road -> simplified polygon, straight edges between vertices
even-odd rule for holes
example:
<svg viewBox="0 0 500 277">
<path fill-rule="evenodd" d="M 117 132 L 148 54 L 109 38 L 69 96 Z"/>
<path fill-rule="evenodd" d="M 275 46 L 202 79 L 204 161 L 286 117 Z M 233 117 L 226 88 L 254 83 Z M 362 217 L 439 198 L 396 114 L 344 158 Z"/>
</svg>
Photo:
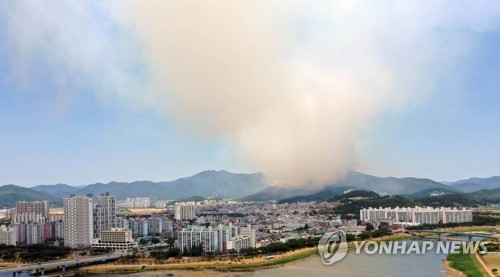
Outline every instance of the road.
<svg viewBox="0 0 500 277">
<path fill-rule="evenodd" d="M 475 256 L 476 258 L 480 263 L 484 269 L 488 273 L 490 277 L 495 277 L 494 273 L 492 271 L 486 264 L 480 255 L 476 253 Z"/>
<path fill-rule="evenodd" d="M 59 260 L 41 263 L 39 264 L 33 264 L 15 267 L 11 267 L 1 268 L 0 271 L 1 276 L 7 276 L 8 273 L 25 272 L 37 270 L 43 270 L 49 268 L 55 268 L 60 267 L 64 268 L 67 266 L 88 263 L 103 262 L 111 260 L 116 260 L 121 256 L 113 254 L 109 255 L 93 256 L 85 258 L 74 259 L 64 260 Z"/>
</svg>

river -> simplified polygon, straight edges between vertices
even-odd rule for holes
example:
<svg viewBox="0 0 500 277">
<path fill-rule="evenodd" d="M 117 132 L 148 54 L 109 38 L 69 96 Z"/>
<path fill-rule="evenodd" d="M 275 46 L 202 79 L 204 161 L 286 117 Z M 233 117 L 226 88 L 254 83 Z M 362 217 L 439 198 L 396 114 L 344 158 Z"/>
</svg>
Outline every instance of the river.
<svg viewBox="0 0 500 277">
<path fill-rule="evenodd" d="M 258 270 L 254 272 L 238 273 L 231 273 L 230 276 L 247 276 L 270 277 L 281 276 L 285 277 L 306 276 L 363 276 L 406 276 L 413 277 L 446 276 L 446 270 L 443 266 L 443 261 L 447 256 L 444 254 L 437 254 L 433 251 L 428 252 L 420 255 L 415 254 L 409 255 L 390 255 L 378 254 L 370 255 L 364 254 L 362 250 L 360 254 L 356 254 L 354 250 L 350 250 L 344 259 L 330 266 L 323 265 L 319 256 L 310 257 L 284 266 L 275 268 Z M 153 272 L 130 274 L 134 276 L 164 276 L 169 273 L 175 275 L 190 276 L 190 271 L 160 271 Z M 113 274 L 80 274 L 77 276 L 122 276 Z M 215 276 L 226 275 L 223 273 L 217 273 L 213 272 Z M 64 276 L 74 276 L 74 273 L 69 272 Z"/>
<path fill-rule="evenodd" d="M 443 254 L 437 255 L 434 253 L 428 253 L 424 255 L 378 255 L 356 254 L 355 251 L 349 251 L 346 257 L 342 260 L 330 266 L 323 265 L 320 257 L 318 256 L 308 258 L 283 267 L 261 270 L 254 272 L 254 276 L 285 276 L 289 277 L 300 276 L 380 276 L 406 276 L 415 277 L 419 276 L 423 277 L 432 276 L 446 276 L 446 271 L 443 267 L 443 260 L 447 256 Z"/>
</svg>

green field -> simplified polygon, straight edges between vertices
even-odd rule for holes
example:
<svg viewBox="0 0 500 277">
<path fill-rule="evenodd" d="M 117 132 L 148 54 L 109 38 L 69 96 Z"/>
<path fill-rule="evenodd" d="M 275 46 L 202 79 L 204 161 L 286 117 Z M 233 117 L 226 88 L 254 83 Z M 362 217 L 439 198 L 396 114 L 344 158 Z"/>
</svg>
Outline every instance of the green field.
<svg viewBox="0 0 500 277">
<path fill-rule="evenodd" d="M 481 265 L 477 260 L 474 255 L 463 254 L 452 254 L 448 255 L 447 260 L 449 261 L 449 265 L 453 268 L 463 272 L 466 276 L 475 277 L 479 277 L 488 276 L 487 272 L 485 272 Z"/>
</svg>

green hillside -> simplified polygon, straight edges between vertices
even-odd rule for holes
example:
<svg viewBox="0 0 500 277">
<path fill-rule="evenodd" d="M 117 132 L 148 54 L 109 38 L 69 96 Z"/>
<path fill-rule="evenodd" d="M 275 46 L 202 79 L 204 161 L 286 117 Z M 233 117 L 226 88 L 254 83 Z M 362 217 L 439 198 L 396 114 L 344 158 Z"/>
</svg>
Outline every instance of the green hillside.
<svg viewBox="0 0 500 277">
<path fill-rule="evenodd" d="M 0 187 L 0 207 L 6 208 L 15 207 L 15 203 L 18 201 L 28 201 L 47 200 L 53 205 L 62 206 L 62 198 L 56 197 L 45 193 L 39 192 L 29 188 L 21 187 L 13 185 L 5 185 Z"/>
<path fill-rule="evenodd" d="M 465 194 L 448 194 L 446 195 L 434 196 L 430 196 L 422 198 L 416 199 L 422 206 L 439 207 L 475 207 L 481 204 L 480 202 L 475 200 L 469 196 Z"/>
<path fill-rule="evenodd" d="M 318 192 L 312 194 L 306 195 L 301 195 L 283 199 L 278 202 L 283 203 L 306 202 L 311 201 L 323 201 L 328 200 L 335 196 L 343 195 L 345 191 L 352 189 L 355 189 L 352 187 L 342 186 L 340 187 L 328 187 Z"/>
<path fill-rule="evenodd" d="M 350 198 L 346 199 L 337 199 L 333 198 L 332 201 L 340 201 L 341 203 L 334 211 L 345 216 L 359 218 L 359 211 L 364 208 L 370 208 L 389 207 L 393 208 L 398 207 L 413 207 L 417 206 L 426 207 L 428 206 L 436 208 L 443 207 L 455 207 L 459 208 L 464 207 L 475 207 L 482 204 L 482 203 L 465 194 L 447 194 L 449 195 L 432 196 L 414 199 L 398 195 L 392 196 L 384 196 L 359 199 L 354 199 Z"/>
<path fill-rule="evenodd" d="M 495 188 L 497 189 L 486 189 L 475 192 L 469 194 L 470 197 L 478 201 L 492 203 L 492 204 L 496 204 L 500 203 L 500 188 Z"/>
</svg>

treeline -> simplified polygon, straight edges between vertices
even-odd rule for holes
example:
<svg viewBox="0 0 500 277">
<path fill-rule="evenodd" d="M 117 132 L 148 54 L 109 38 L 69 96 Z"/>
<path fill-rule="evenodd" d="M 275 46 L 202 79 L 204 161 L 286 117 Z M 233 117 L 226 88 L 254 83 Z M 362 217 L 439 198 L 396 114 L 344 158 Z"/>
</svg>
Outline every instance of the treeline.
<svg viewBox="0 0 500 277">
<path fill-rule="evenodd" d="M 355 218 L 359 218 L 359 214 L 360 210 L 364 208 L 374 207 L 394 207 L 398 206 L 400 207 L 415 206 L 420 205 L 420 203 L 412 199 L 407 198 L 397 195 L 393 196 L 383 196 L 356 200 L 346 199 L 341 200 L 341 205 L 335 208 L 335 212 L 342 215 L 344 219 L 352 217 Z"/>
<path fill-rule="evenodd" d="M 373 231 L 367 231 L 363 232 L 356 236 L 357 239 L 364 240 L 372 238 L 378 238 L 386 236 L 392 235 L 392 232 L 389 230 L 381 228 L 382 229 L 371 230 Z M 347 241 L 349 241 L 350 240 L 349 237 L 347 237 Z M 353 234 L 351 238 L 352 241 L 353 240 L 352 237 L 354 237 L 354 235 Z"/>
<path fill-rule="evenodd" d="M 112 252 L 114 250 L 111 248 L 93 248 L 90 250 L 90 254 L 93 255 L 102 255 L 107 254 Z"/>
<path fill-rule="evenodd" d="M 151 257 L 160 260 L 165 260 L 171 257 L 179 257 L 181 256 L 181 252 L 179 248 L 175 247 L 171 247 L 167 250 L 159 250 L 151 251 L 150 254 Z"/>
<path fill-rule="evenodd" d="M 422 198 L 417 199 L 418 202 L 421 203 L 421 206 L 440 207 L 475 207 L 481 204 L 481 203 L 464 194 L 443 194 L 445 195 L 434 196 L 430 196 Z"/>
<path fill-rule="evenodd" d="M 252 255 L 272 253 L 280 253 L 287 252 L 303 248 L 310 247 L 317 247 L 320 237 L 316 238 L 300 239 L 291 239 L 286 242 L 274 242 L 262 247 L 258 248 L 254 248 L 242 249 L 240 252 L 241 255 L 247 255 L 251 256 Z"/>
<path fill-rule="evenodd" d="M 41 262 L 65 258 L 71 253 L 71 249 L 67 247 L 61 247 L 42 244 L 11 246 L 0 244 L 0 257 L 4 260 L 9 261 L 13 261 L 18 259 L 22 262 Z"/>
<path fill-rule="evenodd" d="M 373 191 L 359 190 L 355 190 L 339 195 L 338 195 L 332 198 L 333 201 L 337 201 L 339 200 L 352 198 L 359 197 L 369 198 L 380 197 L 378 196 L 380 195 Z"/>
<path fill-rule="evenodd" d="M 493 189 L 486 189 L 471 193 L 470 195 L 475 199 L 479 200 L 480 201 L 491 203 L 500 203 L 500 188 L 497 188 Z"/>
<path fill-rule="evenodd" d="M 485 246 L 486 247 L 488 252 L 500 252 L 500 244 L 498 243 L 489 243 L 485 244 Z"/>
</svg>

